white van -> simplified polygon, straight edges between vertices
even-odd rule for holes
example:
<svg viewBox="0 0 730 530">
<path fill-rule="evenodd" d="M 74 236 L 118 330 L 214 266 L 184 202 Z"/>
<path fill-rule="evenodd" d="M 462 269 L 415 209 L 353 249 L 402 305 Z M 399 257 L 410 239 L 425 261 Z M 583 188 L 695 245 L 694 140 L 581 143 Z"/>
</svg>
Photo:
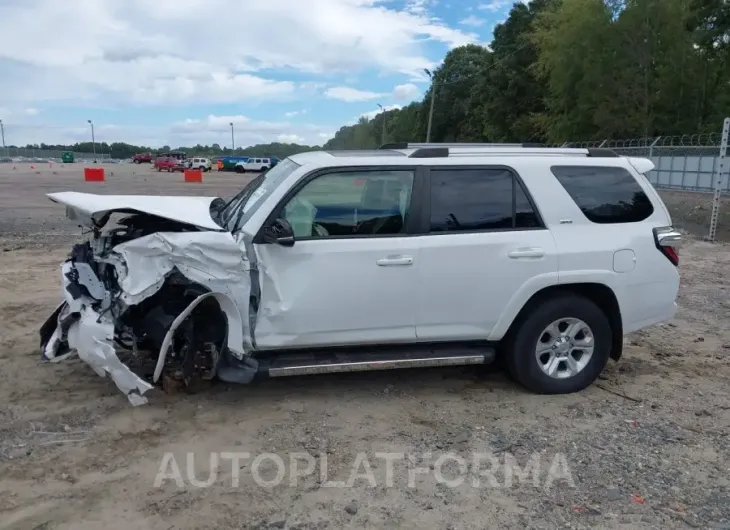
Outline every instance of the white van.
<svg viewBox="0 0 730 530">
<path fill-rule="evenodd" d="M 236 172 L 242 173 L 247 171 L 251 171 L 260 172 L 266 171 L 271 168 L 272 164 L 270 158 L 249 158 L 245 161 L 241 161 L 236 164 L 235 168 Z"/>
</svg>

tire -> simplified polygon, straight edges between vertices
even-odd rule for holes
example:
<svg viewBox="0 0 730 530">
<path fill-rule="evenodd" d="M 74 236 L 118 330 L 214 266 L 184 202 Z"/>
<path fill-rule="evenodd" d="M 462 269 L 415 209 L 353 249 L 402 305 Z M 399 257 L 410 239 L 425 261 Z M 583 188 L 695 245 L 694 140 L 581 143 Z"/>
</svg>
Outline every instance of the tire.
<svg viewBox="0 0 730 530">
<path fill-rule="evenodd" d="M 543 301 L 519 318 L 505 345 L 505 366 L 511 376 L 529 390 L 539 394 L 566 394 L 580 391 L 593 383 L 606 366 L 612 347 L 612 332 L 609 320 L 603 311 L 592 301 L 582 296 L 574 294 L 561 294 Z M 555 352 L 564 356 L 566 351 L 550 350 L 538 357 L 537 348 L 539 341 L 547 348 L 555 342 L 550 333 L 545 333 L 547 327 L 557 322 L 561 323 L 553 331 L 564 331 L 564 325 L 574 325 L 572 329 L 582 329 L 577 336 L 577 346 L 590 335 L 585 334 L 586 326 L 592 336 L 590 343 L 593 347 L 592 356 L 584 357 L 589 349 L 574 348 L 571 353 L 566 354 L 574 360 L 572 364 L 555 356 Z M 548 370 L 552 366 L 556 368 L 554 376 L 548 375 L 541 366 Z M 568 342 L 566 350 L 572 345 Z"/>
<path fill-rule="evenodd" d="M 236 166 L 235 169 L 236 172 L 239 173 L 245 173 L 245 169 L 244 168 L 240 166 Z"/>
</svg>

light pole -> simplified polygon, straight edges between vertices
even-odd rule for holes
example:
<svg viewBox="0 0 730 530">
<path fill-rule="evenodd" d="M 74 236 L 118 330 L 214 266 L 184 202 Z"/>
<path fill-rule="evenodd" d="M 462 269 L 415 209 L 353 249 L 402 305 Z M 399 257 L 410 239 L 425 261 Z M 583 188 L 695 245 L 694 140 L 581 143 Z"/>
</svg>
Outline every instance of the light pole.
<svg viewBox="0 0 730 530">
<path fill-rule="evenodd" d="M 384 107 L 380 104 L 376 104 L 381 110 L 383 114 L 382 121 L 381 143 L 381 145 L 385 145 L 386 128 L 385 115 L 385 111 Z"/>
<path fill-rule="evenodd" d="M 435 97 L 435 80 L 432 74 L 428 69 L 424 69 L 424 71 L 429 77 L 431 81 L 431 98 L 429 114 L 427 127 L 426 140 L 427 144 L 430 140 L 432 123 L 434 107 Z"/>
<path fill-rule="evenodd" d="M 232 147 L 232 151 L 235 151 L 235 147 L 234 130 L 234 126 L 233 122 L 230 122 L 229 124 L 231 128 L 231 137 Z"/>
<path fill-rule="evenodd" d="M 92 147 L 94 160 L 92 162 L 97 163 L 96 157 L 95 144 L 94 125 L 92 121 L 93 120 L 87 120 L 91 127 L 92 141 Z"/>
<path fill-rule="evenodd" d="M 5 142 L 4 132 L 4 128 L 2 119 L 0 119 L 0 133 L 2 137 L 3 152 L 6 157 L 8 156 L 7 150 Z"/>
</svg>

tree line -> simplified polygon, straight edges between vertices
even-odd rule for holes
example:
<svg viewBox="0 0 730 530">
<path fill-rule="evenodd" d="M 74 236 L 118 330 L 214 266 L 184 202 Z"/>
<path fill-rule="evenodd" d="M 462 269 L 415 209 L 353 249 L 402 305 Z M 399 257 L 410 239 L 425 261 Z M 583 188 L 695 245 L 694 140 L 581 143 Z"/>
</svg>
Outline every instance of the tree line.
<svg viewBox="0 0 730 530">
<path fill-rule="evenodd" d="M 527 5 L 516 1 L 505 21 L 495 27 L 493 40 L 488 47 L 468 45 L 452 49 L 434 72 L 425 97 L 400 109 L 382 112 L 371 119 L 363 117 L 356 124 L 342 127 L 322 148 L 327 149 L 375 148 L 385 142 L 425 141 L 431 101 L 434 97 L 431 137 L 432 142 L 542 142 L 551 143 L 719 132 L 724 118 L 730 115 L 730 0 L 533 0 Z M 280 158 L 321 147 L 294 144 L 270 143 L 232 150 L 217 144 L 176 148 L 200 156 L 275 156 Z M 128 158 L 139 152 L 169 152 L 170 145 L 158 150 L 123 143 L 97 144 L 96 151 L 117 158 Z M 91 141 L 70 146 L 44 145 L 26 147 L 92 152 Z"/>
<path fill-rule="evenodd" d="M 562 142 L 719 132 L 724 118 L 730 115 L 730 0 L 534 0 L 528 5 L 516 2 L 504 22 L 496 26 L 490 48 L 470 44 L 451 50 L 432 77 L 432 83 L 424 98 L 401 109 L 383 112 L 372 119 L 361 118 L 357 124 L 341 128 L 324 148 L 372 148 L 384 142 L 425 141 L 431 97 L 435 97 L 430 141 L 437 142 Z"/>
</svg>

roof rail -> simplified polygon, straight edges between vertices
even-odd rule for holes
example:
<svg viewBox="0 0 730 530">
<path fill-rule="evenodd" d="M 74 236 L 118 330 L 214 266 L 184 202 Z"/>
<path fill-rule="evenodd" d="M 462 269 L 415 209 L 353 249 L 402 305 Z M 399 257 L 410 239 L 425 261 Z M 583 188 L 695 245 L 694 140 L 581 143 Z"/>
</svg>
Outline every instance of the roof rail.
<svg viewBox="0 0 730 530">
<path fill-rule="evenodd" d="M 485 147 L 537 147 L 541 145 L 537 144 L 513 143 L 462 143 L 458 142 L 452 143 L 424 143 L 402 142 L 395 142 L 393 143 L 386 143 L 379 147 L 379 149 L 411 149 L 434 148 L 462 148 Z"/>
</svg>

